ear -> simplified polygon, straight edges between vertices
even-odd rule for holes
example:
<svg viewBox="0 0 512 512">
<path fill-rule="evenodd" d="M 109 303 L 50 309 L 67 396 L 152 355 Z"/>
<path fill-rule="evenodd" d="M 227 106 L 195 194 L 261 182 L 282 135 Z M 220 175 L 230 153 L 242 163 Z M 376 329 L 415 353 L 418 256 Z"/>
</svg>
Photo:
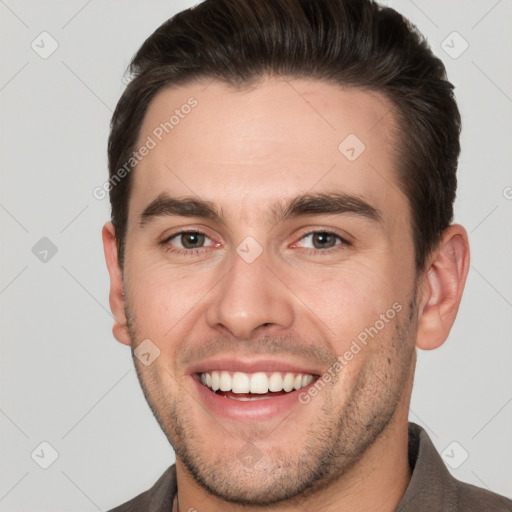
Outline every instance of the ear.
<svg viewBox="0 0 512 512">
<path fill-rule="evenodd" d="M 130 338 L 125 311 L 125 300 L 123 290 L 123 279 L 118 259 L 118 255 L 115 232 L 115 228 L 111 222 L 107 222 L 103 227 L 102 231 L 102 235 L 105 257 L 110 279 L 110 286 L 109 301 L 111 310 L 114 316 L 114 323 L 112 331 L 115 338 L 120 342 L 126 345 L 130 346 Z"/>
<path fill-rule="evenodd" d="M 429 258 L 420 289 L 420 297 L 418 313 L 418 329 L 416 343 L 417 347 L 426 350 L 435 349 L 442 345 L 446 340 L 455 320 L 469 269 L 469 244 L 466 230 L 461 225 L 453 224 L 444 231 L 440 242 Z"/>
</svg>

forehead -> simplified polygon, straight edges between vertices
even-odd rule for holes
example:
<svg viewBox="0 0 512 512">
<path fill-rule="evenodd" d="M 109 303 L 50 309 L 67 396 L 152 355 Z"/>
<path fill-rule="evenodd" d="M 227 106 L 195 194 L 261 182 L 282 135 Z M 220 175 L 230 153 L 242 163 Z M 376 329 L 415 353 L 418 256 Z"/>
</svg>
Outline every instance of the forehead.
<svg viewBox="0 0 512 512">
<path fill-rule="evenodd" d="M 130 213 L 139 211 L 163 191 L 178 195 L 198 195 L 202 198 L 217 203 L 228 213 L 247 215 L 283 198 L 301 193 L 338 191 L 357 195 L 372 201 L 383 210 L 387 200 L 406 208 L 406 202 L 399 189 L 394 152 L 397 142 L 391 103 L 382 94 L 355 88 L 346 88 L 316 80 L 271 78 L 251 88 L 237 89 L 215 81 L 169 88 L 162 91 L 151 102 L 141 128 L 137 147 L 150 147 L 134 171 Z"/>
</svg>

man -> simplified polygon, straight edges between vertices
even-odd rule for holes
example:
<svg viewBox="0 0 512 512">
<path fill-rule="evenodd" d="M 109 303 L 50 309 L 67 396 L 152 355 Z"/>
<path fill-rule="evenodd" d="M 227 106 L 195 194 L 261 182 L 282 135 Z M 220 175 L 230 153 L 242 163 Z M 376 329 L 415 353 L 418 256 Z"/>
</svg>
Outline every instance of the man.
<svg viewBox="0 0 512 512">
<path fill-rule="evenodd" d="M 152 411 L 176 453 L 176 461 L 151 489 L 114 510 L 187 511 L 496 511 L 512 510 L 511 500 L 452 479 L 423 428 L 407 422 L 417 349 L 435 349 L 446 340 L 457 314 L 469 266 L 468 237 L 463 227 L 452 223 L 461 118 L 444 67 L 417 32 L 400 15 L 369 0 L 209 0 L 168 20 L 145 42 L 130 64 L 133 77 L 114 112 L 109 143 L 111 218 L 102 231 L 111 284 L 110 303 L 115 319 L 113 333 L 118 341 L 130 346 L 140 383 Z"/>
</svg>

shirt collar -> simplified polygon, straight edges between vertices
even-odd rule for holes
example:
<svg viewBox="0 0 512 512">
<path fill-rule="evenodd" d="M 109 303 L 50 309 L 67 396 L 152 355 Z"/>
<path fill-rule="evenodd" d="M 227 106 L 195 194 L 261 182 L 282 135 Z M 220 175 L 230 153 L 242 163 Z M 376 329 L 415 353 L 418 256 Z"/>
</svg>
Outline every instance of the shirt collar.
<svg viewBox="0 0 512 512">
<path fill-rule="evenodd" d="M 425 430 L 417 424 L 409 422 L 409 462 L 412 472 L 411 480 L 395 512 L 429 512 L 436 510 L 447 512 L 454 512 L 458 510 L 458 501 L 456 488 L 454 480 Z"/>
</svg>

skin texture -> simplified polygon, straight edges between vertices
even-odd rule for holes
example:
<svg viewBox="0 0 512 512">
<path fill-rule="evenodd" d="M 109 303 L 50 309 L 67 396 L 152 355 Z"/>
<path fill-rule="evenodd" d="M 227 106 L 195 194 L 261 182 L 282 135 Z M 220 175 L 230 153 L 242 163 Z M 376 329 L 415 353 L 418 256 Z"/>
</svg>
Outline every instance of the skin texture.
<svg viewBox="0 0 512 512">
<path fill-rule="evenodd" d="M 104 248 L 111 281 L 110 304 L 115 318 L 114 337 L 134 350 L 144 338 L 156 345 L 161 353 L 149 367 L 133 359 L 147 402 L 176 452 L 180 510 L 220 510 L 341 510 L 394 511 L 411 478 L 407 458 L 407 421 L 417 348 L 433 349 L 445 342 L 456 315 L 469 266 L 467 234 L 460 225 L 449 226 L 420 276 L 415 273 L 410 207 L 397 182 L 394 149 L 399 142 L 390 103 L 379 93 L 339 87 L 316 80 L 268 78 L 253 88 L 238 90 L 217 82 L 193 84 L 163 90 L 151 103 L 139 135 L 140 144 L 192 96 L 199 104 L 140 161 L 132 177 L 124 274 L 119 269 L 112 223 L 103 226 Z M 213 356 L 253 359 L 263 356 L 324 373 L 360 334 L 396 304 L 400 310 L 310 402 L 263 421 L 239 422 L 216 416 L 202 403 L 189 371 L 191 365 Z M 302 194 L 337 192 L 358 196 L 380 212 L 380 222 L 353 213 L 308 215 L 277 221 L 271 217 L 277 205 Z M 160 216 L 140 226 L 140 214 L 162 191 L 179 198 L 192 197 L 212 202 L 223 215 L 222 222 L 202 217 Z M 337 147 L 350 134 L 356 134 L 367 149 L 352 162 Z M 249 264 L 235 250 L 250 235 L 262 248 L 262 254 Z M 203 246 L 183 246 L 191 239 L 179 237 L 164 241 L 184 228 L 205 233 Z M 257 450 L 259 461 L 249 468 L 238 455 L 248 443 Z M 320 229 L 341 236 L 322 248 L 311 232 Z"/>
</svg>

